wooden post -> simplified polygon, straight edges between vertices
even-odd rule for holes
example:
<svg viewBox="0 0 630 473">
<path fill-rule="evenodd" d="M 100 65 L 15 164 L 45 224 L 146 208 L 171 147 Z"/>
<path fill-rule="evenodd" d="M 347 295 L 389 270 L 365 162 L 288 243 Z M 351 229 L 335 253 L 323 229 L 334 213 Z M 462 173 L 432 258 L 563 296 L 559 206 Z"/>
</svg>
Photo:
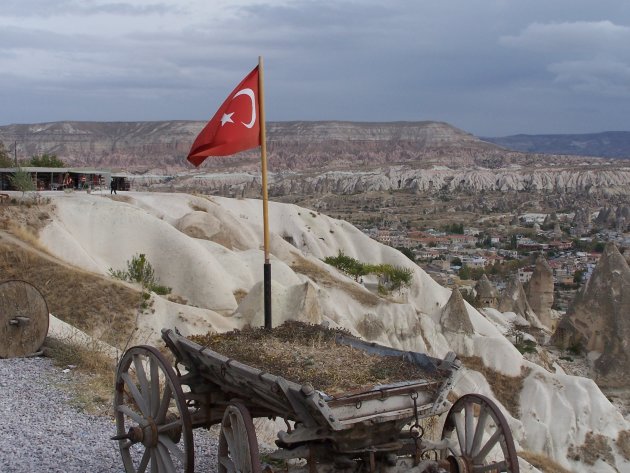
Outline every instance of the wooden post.
<svg viewBox="0 0 630 473">
<path fill-rule="evenodd" d="M 271 268 L 269 256 L 269 235 L 268 212 L 267 170 L 266 141 L 266 129 L 264 99 L 264 81 L 263 60 L 262 56 L 259 56 L 259 85 L 258 83 L 259 94 L 260 134 L 262 170 L 263 215 L 264 233 L 264 325 L 266 329 L 272 329 L 271 292 Z"/>
</svg>

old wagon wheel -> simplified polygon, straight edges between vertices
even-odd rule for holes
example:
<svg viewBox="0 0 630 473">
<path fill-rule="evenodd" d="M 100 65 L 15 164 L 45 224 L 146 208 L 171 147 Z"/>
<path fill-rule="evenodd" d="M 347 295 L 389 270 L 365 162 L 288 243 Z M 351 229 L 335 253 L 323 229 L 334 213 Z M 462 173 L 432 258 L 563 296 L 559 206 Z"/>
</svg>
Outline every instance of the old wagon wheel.
<svg viewBox="0 0 630 473">
<path fill-rule="evenodd" d="M 180 383 L 173 369 L 161 353 L 155 348 L 148 346 L 137 346 L 129 349 L 122 358 L 117 369 L 114 402 L 117 432 L 113 440 L 118 440 L 124 466 L 127 473 L 144 473 L 150 464 L 151 473 L 176 472 L 190 473 L 194 471 L 194 452 L 191 419 Z"/>
<path fill-rule="evenodd" d="M 451 446 L 441 452 L 443 458 L 448 460 L 451 464 L 451 471 L 457 471 L 461 473 L 480 472 L 498 472 L 519 473 L 518 460 L 511 432 L 505 418 L 496 405 L 487 397 L 476 394 L 467 394 L 457 400 L 448 413 L 443 430 L 442 439 L 451 439 Z"/>
<path fill-rule="evenodd" d="M 225 410 L 221 424 L 218 451 L 218 473 L 261 473 L 261 467 L 258 444 L 254 426 L 249 410 L 240 402 L 232 401 Z"/>
<path fill-rule="evenodd" d="M 18 280 L 9 280 L 0 284 L 0 358 L 20 357 L 33 354 L 41 348 L 47 335 L 49 324 L 49 314 L 47 305 L 43 296 L 36 287 L 26 281 Z"/>
</svg>

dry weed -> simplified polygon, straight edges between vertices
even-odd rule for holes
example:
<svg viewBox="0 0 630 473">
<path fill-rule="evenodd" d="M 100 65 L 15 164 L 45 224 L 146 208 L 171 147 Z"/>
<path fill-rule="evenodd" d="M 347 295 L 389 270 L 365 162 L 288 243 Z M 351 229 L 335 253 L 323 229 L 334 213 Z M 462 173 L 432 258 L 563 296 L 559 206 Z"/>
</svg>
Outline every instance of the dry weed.
<svg viewBox="0 0 630 473">
<path fill-rule="evenodd" d="M 357 390 L 363 390 L 377 384 L 386 384 L 407 380 L 435 378 L 417 366 L 396 357 L 388 357 L 368 354 L 358 349 L 335 343 L 335 337 L 340 333 L 350 336 L 347 332 L 337 329 L 328 329 L 318 325 L 311 325 L 294 321 L 289 321 L 271 330 L 252 328 L 220 334 L 213 333 L 203 336 L 192 336 L 190 339 L 223 355 L 266 372 L 278 375 L 299 384 L 310 383 L 317 389 L 332 395 Z"/>
<path fill-rule="evenodd" d="M 238 289 L 233 292 L 233 294 L 237 303 L 237 305 L 241 303 L 242 300 L 246 297 L 248 293 L 246 290 L 242 289 Z"/>
<path fill-rule="evenodd" d="M 183 305 L 187 305 L 188 301 L 183 297 L 179 295 L 175 294 L 169 294 L 168 296 L 167 294 L 167 299 L 171 302 Z"/>
<path fill-rule="evenodd" d="M 128 196 L 115 194 L 110 196 L 111 200 L 118 201 L 116 202 L 130 203 L 130 205 L 133 201 L 133 199 L 132 198 Z"/>
<path fill-rule="evenodd" d="M 50 221 L 50 215 L 54 210 L 53 204 L 31 205 L 21 205 L 0 206 L 0 228 L 14 234 L 16 230 L 19 232 L 24 230 L 35 237 L 36 240 L 40 230 Z"/>
<path fill-rule="evenodd" d="M 46 354 L 52 358 L 60 367 L 74 366 L 81 374 L 72 393 L 75 405 L 88 413 L 97 414 L 111 414 L 111 409 L 113 398 L 113 388 L 116 369 L 116 361 L 98 348 L 97 344 L 89 345 L 69 339 L 65 340 L 48 339 L 46 341 Z"/>
<path fill-rule="evenodd" d="M 36 248 L 41 251 L 45 251 L 42 246 L 37 235 L 34 233 L 32 228 L 15 224 L 10 222 L 7 226 L 7 231 L 20 240 Z"/>
<path fill-rule="evenodd" d="M 0 241 L 0 272 L 3 280 L 12 279 L 21 279 L 29 282 L 38 288 L 46 300 L 49 311 L 62 320 L 115 346 L 119 346 L 123 340 L 135 326 L 135 312 L 141 297 L 139 291 L 128 287 L 119 282 L 77 269 L 16 245 Z"/>
<path fill-rule="evenodd" d="M 567 454 L 569 458 L 592 466 L 600 459 L 612 466 L 615 467 L 615 462 L 611 447 L 608 443 L 607 438 L 600 434 L 595 434 L 592 432 L 588 432 L 585 437 L 584 444 L 580 446 L 571 445 L 568 450 Z"/>
<path fill-rule="evenodd" d="M 197 203 L 191 202 L 190 201 L 189 205 L 192 210 L 195 211 L 207 212 L 207 208 L 203 206 L 198 205 Z"/>
<path fill-rule="evenodd" d="M 532 452 L 528 451 L 522 451 L 518 452 L 518 456 L 522 458 L 533 466 L 545 473 L 571 473 L 570 471 L 560 465 L 550 458 L 542 454 Z"/>
<path fill-rule="evenodd" d="M 529 369 L 523 368 L 520 376 L 512 377 L 503 374 L 487 367 L 483 363 L 481 357 L 465 357 L 459 356 L 460 359 L 465 367 L 479 372 L 485 377 L 492 389 L 496 397 L 511 415 L 518 418 L 520 414 L 520 403 L 519 399 L 523 384 L 525 379 L 529 373 Z"/>
<path fill-rule="evenodd" d="M 630 430 L 623 430 L 620 431 L 616 440 L 617 449 L 623 457 L 623 459 L 630 460 Z"/>
</svg>

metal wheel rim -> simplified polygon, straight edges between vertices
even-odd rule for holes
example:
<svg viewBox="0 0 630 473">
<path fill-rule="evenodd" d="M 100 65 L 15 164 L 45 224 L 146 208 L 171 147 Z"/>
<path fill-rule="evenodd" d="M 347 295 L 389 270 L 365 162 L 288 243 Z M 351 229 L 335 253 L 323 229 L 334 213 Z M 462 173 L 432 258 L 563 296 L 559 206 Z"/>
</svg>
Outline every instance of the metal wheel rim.
<svg viewBox="0 0 630 473">
<path fill-rule="evenodd" d="M 441 456 L 445 459 L 451 456 L 462 458 L 469 467 L 471 472 L 497 472 L 519 473 L 518 461 L 512 435 L 506 419 L 493 401 L 484 396 L 476 394 L 468 394 L 459 398 L 451 408 L 447 416 L 442 433 L 442 439 L 449 438 L 454 440 L 455 448 L 449 448 L 441 451 Z M 500 446 L 500 454 L 496 449 Z"/>
<path fill-rule="evenodd" d="M 143 432 L 143 440 L 139 441 L 124 439 L 118 441 L 126 473 L 142 473 L 149 471 L 154 473 L 171 472 L 193 473 L 194 469 L 194 450 L 191 419 L 179 380 L 173 369 L 165 358 L 156 348 L 149 346 L 137 346 L 129 349 L 121 359 L 117 371 L 114 401 L 117 435 L 121 436 L 130 433 L 129 429 L 140 428 Z M 140 461 L 135 461 L 131 453 L 132 448 L 140 450 L 142 454 Z"/>
<path fill-rule="evenodd" d="M 249 410 L 240 402 L 232 401 L 225 410 L 221 424 L 218 451 L 218 473 L 261 473 L 261 467 L 258 444 L 254 426 Z"/>
</svg>

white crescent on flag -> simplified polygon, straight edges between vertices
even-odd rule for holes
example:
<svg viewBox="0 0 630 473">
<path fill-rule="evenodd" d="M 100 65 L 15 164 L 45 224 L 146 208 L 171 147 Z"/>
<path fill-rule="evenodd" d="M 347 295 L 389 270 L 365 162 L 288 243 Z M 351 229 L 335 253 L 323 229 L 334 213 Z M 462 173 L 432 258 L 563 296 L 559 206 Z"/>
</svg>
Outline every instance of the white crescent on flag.
<svg viewBox="0 0 630 473">
<path fill-rule="evenodd" d="M 256 121 L 256 117 L 255 96 L 253 90 L 250 88 L 246 88 L 237 92 L 233 97 L 233 99 L 241 95 L 246 95 L 250 98 L 252 107 L 252 115 L 250 123 L 241 122 L 244 126 L 251 129 L 254 125 Z"/>
</svg>

